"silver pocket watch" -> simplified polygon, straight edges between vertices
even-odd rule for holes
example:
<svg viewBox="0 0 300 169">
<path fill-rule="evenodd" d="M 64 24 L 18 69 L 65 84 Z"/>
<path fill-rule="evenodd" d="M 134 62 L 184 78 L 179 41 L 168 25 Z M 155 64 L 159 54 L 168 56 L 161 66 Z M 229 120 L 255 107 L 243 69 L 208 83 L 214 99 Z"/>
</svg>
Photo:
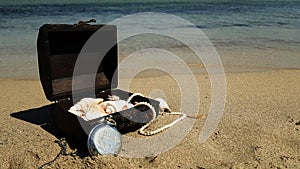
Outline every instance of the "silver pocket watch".
<svg viewBox="0 0 300 169">
<path fill-rule="evenodd" d="M 94 127 L 90 132 L 88 136 L 87 144 L 88 150 L 91 155 L 116 155 L 120 152 L 122 143 L 121 139 L 121 135 L 117 129 L 115 128 L 116 124 L 113 120 L 109 120 L 109 116 L 108 118 L 103 118 L 99 123 L 99 124 Z"/>
</svg>

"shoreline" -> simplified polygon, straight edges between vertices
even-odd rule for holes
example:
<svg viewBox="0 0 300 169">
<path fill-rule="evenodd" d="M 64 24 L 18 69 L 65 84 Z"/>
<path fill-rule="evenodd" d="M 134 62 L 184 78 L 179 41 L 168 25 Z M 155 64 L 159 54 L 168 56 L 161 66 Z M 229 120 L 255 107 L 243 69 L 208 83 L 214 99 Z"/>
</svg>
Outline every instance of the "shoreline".
<svg viewBox="0 0 300 169">
<path fill-rule="evenodd" d="M 269 67 L 251 66 L 231 65 L 226 65 L 228 66 L 224 66 L 224 70 L 225 74 L 240 73 L 249 73 L 262 72 L 260 73 L 277 71 L 292 70 L 300 70 L 300 68 L 281 68 Z M 160 76 L 168 76 L 168 74 L 164 72 L 162 72 L 158 70 L 147 70 L 139 73 L 137 76 L 139 78 L 155 77 Z M 188 64 L 188 66 L 192 72 L 194 76 L 199 75 L 204 75 L 208 73 L 203 65 L 204 64 Z M 11 80 L 30 81 L 40 81 L 39 75 L 36 75 L 39 77 L 35 78 L 23 78 L 18 76 L 16 77 L 0 77 L 0 80 Z M 127 78 L 126 76 L 122 78 Z M 179 74 L 181 73 L 176 73 L 177 74 L 181 75 Z"/>
<path fill-rule="evenodd" d="M 212 43 L 225 68 L 226 72 L 240 72 L 263 71 L 277 69 L 300 69 L 300 44 L 296 41 L 267 41 L 264 39 L 253 40 L 246 41 L 242 39 L 240 41 L 236 40 L 212 39 Z M 29 79 L 39 79 L 37 55 L 35 47 L 28 49 L 23 49 L 31 52 L 26 53 L 22 53 L 18 50 L 10 53 L 5 52 L 0 55 L 2 62 L 0 62 L 0 71 L 5 73 L 1 74 L 0 78 Z M 188 65 L 193 65 L 190 67 L 203 67 L 202 62 L 199 57 L 194 54 L 188 47 L 182 46 L 174 46 L 172 47 L 158 47 L 161 49 L 171 52 Z M 127 57 L 134 53 L 152 46 L 147 45 L 137 45 L 130 41 L 127 43 L 119 43 L 119 51 L 118 55 L 119 59 L 119 63 L 123 61 Z M 162 58 L 157 61 L 158 65 L 162 67 L 165 65 L 170 64 L 176 66 L 177 63 L 173 63 Z M 143 57 L 143 50 L 138 54 L 143 58 L 138 62 L 132 63 L 133 66 L 139 63 L 148 62 L 149 57 Z M 195 73 L 202 73 L 206 71 L 197 69 Z"/>
</svg>

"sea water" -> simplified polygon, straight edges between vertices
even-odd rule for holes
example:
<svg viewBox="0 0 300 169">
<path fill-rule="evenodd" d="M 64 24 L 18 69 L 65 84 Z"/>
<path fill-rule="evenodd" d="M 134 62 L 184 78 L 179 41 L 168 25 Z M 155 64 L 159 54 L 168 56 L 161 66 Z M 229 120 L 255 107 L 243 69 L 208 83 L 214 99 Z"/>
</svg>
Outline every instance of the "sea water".
<svg viewBox="0 0 300 169">
<path fill-rule="evenodd" d="M 100 2 L 96 0 L 79 0 L 73 1 L 67 0 L 39 1 L 29 0 L 25 1 L 15 0 L 1 0 L 0 6 L 0 77 L 13 78 L 31 78 L 38 79 L 38 71 L 36 47 L 36 42 L 38 30 L 40 26 L 47 23 L 52 24 L 64 23 L 68 24 L 72 24 L 76 23 L 80 20 L 96 19 L 98 24 L 103 24 L 108 23 L 118 18 L 128 15 L 141 12 L 160 12 L 175 15 L 187 20 L 203 31 L 218 49 L 224 49 L 228 53 L 220 51 L 219 54 L 224 64 L 241 65 L 256 65 L 261 67 L 300 68 L 300 0 L 250 0 L 246 1 L 232 0 L 191 0 L 189 1 L 169 0 L 161 2 L 157 0 L 144 0 L 140 1 L 134 0 L 111 1 L 105 0 Z M 160 45 L 158 40 L 149 40 L 147 47 L 164 47 L 168 48 L 181 46 L 181 43 L 166 43 L 162 41 Z M 129 46 L 125 41 L 122 50 L 140 44 L 139 41 L 131 41 Z M 184 58 L 190 63 L 198 63 L 198 61 L 191 58 Z M 238 53 L 247 49 L 247 56 L 242 56 L 244 52 Z M 228 51 L 232 51 L 233 54 L 229 56 Z M 153 39 L 157 39 L 154 35 Z"/>
</svg>

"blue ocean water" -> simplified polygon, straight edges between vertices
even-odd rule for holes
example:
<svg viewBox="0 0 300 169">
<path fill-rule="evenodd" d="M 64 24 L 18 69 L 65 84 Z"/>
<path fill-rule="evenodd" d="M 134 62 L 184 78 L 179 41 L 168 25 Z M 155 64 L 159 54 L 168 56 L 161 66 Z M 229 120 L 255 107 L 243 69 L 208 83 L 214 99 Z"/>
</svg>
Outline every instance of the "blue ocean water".
<svg viewBox="0 0 300 169">
<path fill-rule="evenodd" d="M 251 0 L 247 1 L 231 0 L 191 0 L 189 1 L 169 0 L 162 2 L 154 0 L 145 0 L 141 1 L 133 0 L 112 1 L 80 0 L 73 1 L 67 0 L 56 0 L 49 2 L 44 0 L 40 1 L 1 0 L 0 5 L 0 77 L 8 77 L 12 76 L 19 77 L 36 77 L 37 73 L 36 48 L 36 43 L 37 33 L 40 26 L 46 23 L 67 23 L 72 24 L 76 23 L 80 20 L 88 20 L 92 18 L 96 19 L 97 23 L 101 23 L 105 24 L 123 16 L 140 12 L 161 12 L 176 15 L 189 21 L 199 28 L 217 45 L 240 45 L 271 48 L 279 48 L 283 46 L 289 50 L 297 50 L 300 46 L 300 0 Z M 292 55 L 298 55 L 300 58 L 300 54 L 296 52 Z"/>
</svg>

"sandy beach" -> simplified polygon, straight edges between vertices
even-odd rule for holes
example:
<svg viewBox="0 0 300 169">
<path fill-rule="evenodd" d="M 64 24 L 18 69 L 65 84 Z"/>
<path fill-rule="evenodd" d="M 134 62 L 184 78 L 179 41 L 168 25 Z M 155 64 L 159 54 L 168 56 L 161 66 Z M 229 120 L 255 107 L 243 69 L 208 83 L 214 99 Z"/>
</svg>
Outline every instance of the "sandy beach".
<svg viewBox="0 0 300 169">
<path fill-rule="evenodd" d="M 254 0 L 250 1 L 198 0 L 183 1 L 179 0 L 122 0 L 118 1 L 104 0 L 65 0 L 39 1 L 1 0 L 0 5 L 0 113 L 0 169 L 26 169 L 37 168 L 54 159 L 62 149 L 56 141 L 62 137 L 55 127 L 51 118 L 51 110 L 53 103 L 46 99 L 39 77 L 38 54 L 51 54 L 50 62 L 61 56 L 66 57 L 67 65 L 56 66 L 52 63 L 66 63 L 59 61 L 49 63 L 52 71 L 64 73 L 65 69 L 72 61 L 67 57 L 79 52 L 77 42 L 82 41 L 83 36 L 61 36 L 61 40 L 70 40 L 71 43 L 59 40 L 51 42 L 55 31 L 45 35 L 45 45 L 49 45 L 51 49 L 37 48 L 37 40 L 40 27 L 45 24 L 69 24 L 73 26 L 82 26 L 78 22 L 94 19 L 98 22 L 89 24 L 110 24 L 117 25 L 119 88 L 127 91 L 141 93 L 149 97 L 164 97 L 173 111 L 183 111 L 188 117 L 157 136 L 174 132 L 182 137 L 187 124 L 191 125 L 186 136 L 173 147 L 164 152 L 138 158 L 132 158 L 121 156 L 85 156 L 79 149 L 76 155 L 63 155 L 47 168 L 106 168 L 110 169 L 161 168 L 206 169 L 267 169 L 300 169 L 300 163 L 300 21 L 300 3 L 296 0 Z M 211 114 L 209 112 L 211 107 L 217 107 L 212 101 L 217 100 L 223 103 L 224 100 L 212 95 L 213 88 L 211 84 L 217 71 L 208 71 L 218 67 L 219 58 L 224 65 L 226 80 L 226 95 L 224 111 L 214 113 L 224 113 L 218 125 L 206 142 L 200 144 L 199 136 Z M 176 139 L 172 137 L 164 144 L 159 145 L 164 139 L 139 149 L 138 144 L 124 140 L 127 136 L 143 140 L 148 138 L 132 132 L 122 136 L 123 143 L 131 143 L 132 151 L 139 150 L 150 153 L 152 149 L 171 145 Z M 164 125 L 177 117 L 163 116 L 149 128 L 154 130 Z M 182 97 L 180 85 L 168 73 L 184 79 L 187 97 Z M 78 150 L 71 144 L 67 144 L 66 152 L 71 153 Z M 139 72 L 127 87 L 128 81 L 135 72 Z M 191 72 L 183 72 L 184 68 L 190 68 Z M 181 104 L 187 105 L 187 109 L 181 109 Z M 191 84 L 198 87 L 195 92 Z M 201 49 L 198 54 L 193 48 Z M 134 70 L 143 64 L 142 69 Z M 106 44 L 106 38 L 100 38 Z M 153 68 L 149 71 L 143 71 L 147 68 Z M 193 79 L 186 75 L 193 74 Z M 196 96 L 200 101 L 194 102 Z M 196 111 L 190 116 L 191 110 Z M 37 49 L 45 50 L 39 53 Z M 218 59 L 214 57 L 218 53 Z M 214 47 L 216 51 L 209 47 Z"/>
<path fill-rule="evenodd" d="M 154 157 L 144 158 L 107 157 L 99 156 L 95 157 L 63 156 L 48 168 L 191 168 L 195 169 L 222 168 L 298 168 L 300 164 L 300 103 L 300 87 L 300 70 L 272 70 L 274 71 L 239 73 L 226 73 L 227 87 L 226 105 L 223 118 L 212 136 L 203 145 L 198 142 L 199 133 L 203 125 L 210 103 L 210 82 L 206 74 L 195 74 L 200 90 L 200 115 L 189 134 L 178 145 L 164 153 L 158 155 Z M 46 99 L 39 81 L 35 80 L 24 80 L 0 79 L 0 94 L 1 110 L 0 129 L 1 133 L 0 146 L 0 168 L 36 168 L 53 159 L 59 153 L 60 148 L 55 142 L 56 138 L 53 134 L 53 126 L 47 126 L 49 120 L 50 102 Z M 170 106 L 174 110 L 178 109 L 179 95 L 174 80 L 167 76 L 135 78 L 130 85 L 130 91 L 143 93 L 149 96 L 154 86 L 164 91 Z M 74 151 L 68 147 L 67 152 Z M 165 82 L 157 84 L 157 80 Z"/>
</svg>

